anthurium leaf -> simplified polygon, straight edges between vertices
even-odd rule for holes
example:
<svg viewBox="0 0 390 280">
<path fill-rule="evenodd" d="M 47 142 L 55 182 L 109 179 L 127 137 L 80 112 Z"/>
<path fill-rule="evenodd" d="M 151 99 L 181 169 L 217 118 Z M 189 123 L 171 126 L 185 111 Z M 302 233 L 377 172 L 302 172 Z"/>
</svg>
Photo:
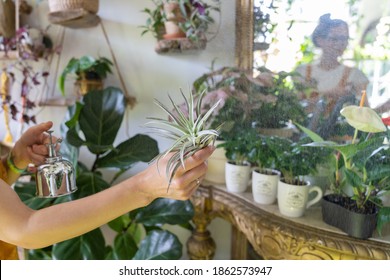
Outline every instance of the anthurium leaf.
<svg viewBox="0 0 390 280">
<path fill-rule="evenodd" d="M 343 172 L 347 180 L 352 187 L 358 187 L 363 186 L 364 183 L 360 175 L 352 170 L 344 168 L 343 167 Z"/>
<path fill-rule="evenodd" d="M 158 230 L 156 231 L 151 231 L 141 242 L 138 250 L 133 259 L 136 260 L 170 260 L 179 259 L 182 255 L 182 245 L 177 237 L 173 234 L 167 231 Z"/>
<path fill-rule="evenodd" d="M 118 168 L 127 169 L 135 163 L 140 161 L 145 162 L 149 162 L 159 153 L 157 141 L 146 135 L 139 134 L 125 141 L 120 144 L 113 150 L 103 157 L 99 158 L 96 162 L 96 166 L 99 168 Z"/>
<path fill-rule="evenodd" d="M 386 131 L 386 127 L 383 123 L 382 119 L 380 117 L 376 112 L 376 111 L 368 107 L 360 107 L 355 105 L 351 105 L 343 108 L 339 113 L 344 116 L 349 124 L 356 129 L 365 132 L 369 132 L 374 133 Z"/>
<path fill-rule="evenodd" d="M 73 238 L 63 242 L 55 244 L 53 246 L 52 254 L 54 259 L 61 260 L 100 260 L 104 259 L 105 249 L 105 240 L 102 233 L 99 228 L 94 230 L 75 238 Z"/>
<path fill-rule="evenodd" d="M 135 255 L 138 249 L 137 245 L 134 240 L 132 235 L 127 232 L 124 232 L 119 234 L 115 237 L 113 251 L 113 258 L 117 260 L 128 260 L 132 259 Z"/>
<path fill-rule="evenodd" d="M 124 95 L 120 89 L 112 87 L 109 87 L 103 90 L 97 90 L 91 91 L 83 97 L 83 101 L 84 105 L 80 113 L 79 120 L 80 128 L 85 137 L 85 144 L 92 153 L 96 154 L 100 154 L 107 151 L 107 147 L 111 146 L 113 143 L 120 127 L 124 114 L 126 106 Z"/>
<path fill-rule="evenodd" d="M 320 142 L 324 141 L 324 139 L 316 133 L 309 129 L 297 123 L 293 123 L 299 128 L 310 137 L 312 141 L 316 142 Z"/>
<path fill-rule="evenodd" d="M 187 222 L 193 217 L 194 213 L 194 209 L 192 204 L 189 200 L 185 201 L 174 200 L 172 199 L 161 198 L 157 199 L 137 213 L 136 217 L 136 221 L 145 225 L 146 226 L 151 226 L 167 224 L 182 224 Z"/>
<path fill-rule="evenodd" d="M 357 147 L 355 155 L 353 157 L 353 162 L 356 164 L 361 165 L 365 165 L 366 162 L 373 156 L 380 151 L 386 147 L 383 144 L 383 138 L 381 137 L 375 137 L 359 143 L 355 145 L 357 146 Z"/>
<path fill-rule="evenodd" d="M 377 230 L 380 236 L 381 236 L 381 232 L 384 224 L 385 224 L 390 222 L 390 207 L 382 207 L 379 212 L 378 214 L 377 223 Z"/>
</svg>

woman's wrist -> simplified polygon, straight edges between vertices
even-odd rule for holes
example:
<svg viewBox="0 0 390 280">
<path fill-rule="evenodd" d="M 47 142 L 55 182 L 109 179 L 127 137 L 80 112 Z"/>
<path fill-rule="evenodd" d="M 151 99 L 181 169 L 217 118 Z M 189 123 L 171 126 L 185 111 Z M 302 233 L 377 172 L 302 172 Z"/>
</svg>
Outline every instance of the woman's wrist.
<svg viewBox="0 0 390 280">
<path fill-rule="evenodd" d="M 7 157 L 6 162 L 9 169 L 10 170 L 15 173 L 18 174 L 19 174 L 23 173 L 26 169 L 26 167 L 24 168 L 19 168 L 15 163 L 12 155 L 12 151 L 10 151 Z"/>
</svg>

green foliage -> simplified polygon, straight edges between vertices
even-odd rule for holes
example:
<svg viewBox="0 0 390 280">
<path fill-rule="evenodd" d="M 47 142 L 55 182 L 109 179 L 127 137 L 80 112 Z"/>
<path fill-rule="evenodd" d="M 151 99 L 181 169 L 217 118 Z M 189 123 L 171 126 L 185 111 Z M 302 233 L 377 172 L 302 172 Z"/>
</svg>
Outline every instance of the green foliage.
<svg viewBox="0 0 390 280">
<path fill-rule="evenodd" d="M 286 183 L 293 184 L 299 184 L 303 182 L 303 176 L 316 173 L 316 169 L 317 165 L 325 162 L 329 159 L 330 151 L 326 149 L 320 149 L 314 150 L 304 145 L 312 141 L 307 137 L 303 137 L 297 141 L 286 138 L 280 138 L 278 144 L 274 146 L 276 155 L 277 156 L 275 165 L 277 170 L 281 171 L 283 177 Z"/>
<path fill-rule="evenodd" d="M 209 107 L 208 102 L 218 99 L 222 99 L 221 105 L 215 110 L 210 123 L 223 123 L 220 138 L 225 139 L 230 138 L 237 134 L 242 130 L 248 130 L 254 128 L 279 128 L 284 127 L 291 121 L 306 122 L 306 115 L 303 107 L 300 103 L 297 97 L 297 92 L 291 81 L 291 76 L 295 74 L 282 72 L 276 74 L 264 69 L 259 77 L 254 78 L 251 73 L 235 67 L 223 67 L 216 70 L 212 70 L 196 79 L 193 84 L 194 89 L 198 92 L 207 91 L 204 103 L 205 108 Z"/>
<path fill-rule="evenodd" d="M 162 39 L 162 36 L 165 32 L 163 10 L 163 4 L 161 0 L 152 0 L 156 8 L 152 9 L 146 8 L 141 11 L 149 16 L 146 21 L 145 25 L 140 26 L 143 30 L 141 34 L 141 36 L 149 32 L 158 40 Z"/>
<path fill-rule="evenodd" d="M 314 141 L 304 145 L 308 147 L 326 148 L 337 153 L 336 170 L 334 185 L 339 188 L 337 192 L 342 194 L 342 187 L 349 186 L 353 189 L 352 199 L 355 200 L 359 211 L 366 211 L 370 204 L 366 202 L 371 202 L 380 209 L 378 214 L 377 227 L 379 233 L 382 228 L 384 223 L 390 221 L 390 207 L 383 207 L 380 197 L 390 190 L 390 152 L 389 145 L 384 141 L 390 137 L 389 131 L 378 133 L 361 133 L 359 141 L 345 144 L 341 144 L 330 141 L 325 141 L 318 135 L 304 127 L 299 127 Z"/>
<path fill-rule="evenodd" d="M 206 113 L 201 112 L 202 106 L 202 102 L 204 94 L 201 94 L 195 103 L 193 94 L 190 90 L 188 99 L 181 90 L 181 94 L 184 100 L 184 108 L 180 108 L 169 96 L 173 109 L 167 107 L 156 99 L 155 103 L 168 115 L 169 119 L 155 118 L 149 118 L 152 120 L 146 124 L 164 137 L 173 141 L 171 147 L 156 157 L 157 161 L 169 153 L 173 152 L 173 154 L 168 162 L 166 170 L 166 174 L 169 179 L 168 185 L 168 189 L 177 169 L 181 166 L 185 167 L 184 163 L 185 159 L 191 156 L 198 151 L 213 143 L 219 134 L 218 129 L 206 129 L 210 116 L 218 105 L 219 101 L 211 106 Z"/>
<path fill-rule="evenodd" d="M 116 145 L 114 143 L 124 116 L 126 104 L 124 95 L 119 89 L 111 87 L 101 91 L 92 91 L 85 95 L 82 101 L 69 108 L 68 116 L 65 123 L 68 127 L 62 126 L 62 132 L 67 135 L 61 145 L 62 155 L 74 163 L 77 170 L 76 184 L 79 190 L 69 195 L 54 199 L 35 198 L 35 184 L 30 183 L 21 188 L 22 183 L 19 181 L 15 189 L 23 201 L 29 206 L 35 209 L 39 209 L 51 205 L 90 196 L 110 187 L 115 179 L 139 162 L 150 162 L 158 153 L 157 141 L 146 135 L 138 134 Z M 80 236 L 53 245 L 39 250 L 29 250 L 26 258 L 37 259 L 150 259 L 180 259 L 182 252 L 182 245 L 175 235 L 167 230 L 161 229 L 164 224 L 182 225 L 188 223 L 193 216 L 194 210 L 190 201 L 179 201 L 167 199 L 157 199 L 149 205 L 143 208 L 134 210 L 108 223 L 108 225 L 116 234 L 113 246 L 107 246 L 100 227 Z M 80 147 L 85 147 L 95 156 L 95 160 L 90 168 L 78 160 L 79 151 Z M 106 168 L 117 171 L 112 182 L 107 182 L 103 176 L 101 171 Z"/>
<path fill-rule="evenodd" d="M 220 0 L 214 0 L 206 2 L 200 0 L 196 1 L 184 0 L 167 1 L 179 3 L 180 11 L 184 19 L 184 22 L 178 22 L 179 26 L 186 35 L 186 37 L 193 41 L 196 41 L 204 37 L 209 28 L 209 24 L 214 23 L 215 21 L 212 16 L 213 12 L 219 13 Z M 158 40 L 160 40 L 165 32 L 164 22 L 167 21 L 167 17 L 163 9 L 164 4 L 168 2 L 164 0 L 152 0 L 155 9 L 146 8 L 141 11 L 145 13 L 149 16 L 146 21 L 145 25 L 140 26 L 143 30 L 141 36 L 149 32 Z"/>
<path fill-rule="evenodd" d="M 105 79 L 109 73 L 112 73 L 111 66 L 112 68 L 113 64 L 110 59 L 103 57 L 97 58 L 87 55 L 80 58 L 71 58 L 61 74 L 58 81 L 59 87 L 62 95 L 65 95 L 65 81 L 68 75 L 72 74 L 76 75 L 77 79 L 81 79 L 82 75 L 87 77 L 91 75 L 95 78 Z"/>
</svg>

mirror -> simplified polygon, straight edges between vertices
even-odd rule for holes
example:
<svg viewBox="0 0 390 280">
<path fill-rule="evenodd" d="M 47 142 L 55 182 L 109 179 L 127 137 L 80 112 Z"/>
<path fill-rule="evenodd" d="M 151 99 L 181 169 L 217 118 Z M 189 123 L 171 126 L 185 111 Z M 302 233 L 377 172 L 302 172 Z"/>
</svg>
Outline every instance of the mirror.
<svg viewBox="0 0 390 280">
<path fill-rule="evenodd" d="M 340 58 L 343 64 L 360 69 L 368 77 L 367 93 L 370 106 L 376 108 L 386 103 L 390 103 L 390 17 L 387 0 L 372 0 L 342 1 L 338 0 L 326 1 L 300 0 L 236 0 L 237 11 L 236 16 L 236 63 L 239 67 L 256 73 L 256 69 L 263 66 L 275 72 L 282 71 L 294 71 L 299 63 L 309 63 L 320 58 L 322 50 L 314 46 L 311 37 L 313 31 L 319 22 L 320 16 L 330 12 L 332 19 L 341 19 L 347 22 L 349 29 L 348 45 Z"/>
<path fill-rule="evenodd" d="M 1 0 L 0 3 L 0 59 L 14 59 L 18 56 L 17 45 L 12 39 L 15 38 L 16 32 L 19 28 L 19 0 Z"/>
</svg>

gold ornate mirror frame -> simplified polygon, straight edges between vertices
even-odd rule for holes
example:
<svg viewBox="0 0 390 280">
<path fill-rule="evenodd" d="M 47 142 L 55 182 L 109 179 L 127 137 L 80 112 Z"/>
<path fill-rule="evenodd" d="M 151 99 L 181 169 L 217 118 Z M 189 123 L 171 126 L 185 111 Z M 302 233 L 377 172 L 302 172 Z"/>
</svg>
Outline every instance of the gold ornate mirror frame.
<svg viewBox="0 0 390 280">
<path fill-rule="evenodd" d="M 235 36 L 236 40 L 235 45 L 235 53 L 236 65 L 240 68 L 250 70 L 253 68 L 253 45 L 254 40 L 253 29 L 254 19 L 253 15 L 254 11 L 254 0 L 236 0 L 236 27 Z"/>
</svg>

